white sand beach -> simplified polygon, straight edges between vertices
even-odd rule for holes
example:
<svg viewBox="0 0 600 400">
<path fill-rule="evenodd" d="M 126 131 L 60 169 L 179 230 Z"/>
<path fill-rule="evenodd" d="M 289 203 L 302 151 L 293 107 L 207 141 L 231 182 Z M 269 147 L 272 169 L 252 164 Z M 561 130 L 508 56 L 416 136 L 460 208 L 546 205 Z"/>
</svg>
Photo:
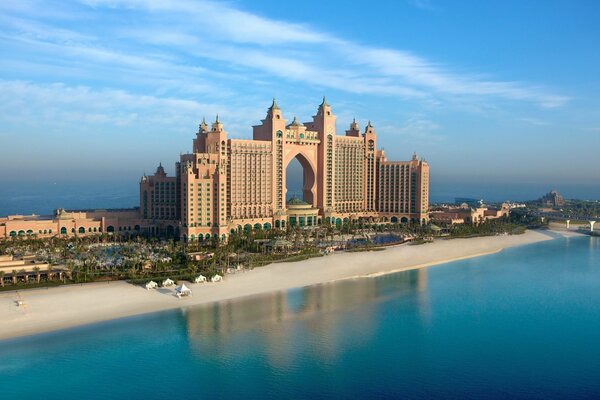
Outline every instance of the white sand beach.
<svg viewBox="0 0 600 400">
<path fill-rule="evenodd" d="M 180 299 L 174 296 L 174 287 L 149 290 L 122 282 L 98 283 L 19 291 L 19 295 L 13 291 L 0 293 L 0 339 L 29 335 L 118 318 L 158 311 L 207 303 L 345 279 L 360 278 L 431 266 L 437 264 L 494 253 L 506 248 L 551 239 L 551 235 L 537 231 L 529 231 L 522 235 L 471 238 L 467 239 L 437 240 L 433 243 L 418 245 L 398 245 L 382 251 L 354 253 L 339 253 L 298 262 L 273 264 L 246 272 L 226 276 L 223 282 L 217 283 L 189 284 L 194 296 Z M 15 302 L 20 294 L 26 305 L 19 308 Z"/>
</svg>

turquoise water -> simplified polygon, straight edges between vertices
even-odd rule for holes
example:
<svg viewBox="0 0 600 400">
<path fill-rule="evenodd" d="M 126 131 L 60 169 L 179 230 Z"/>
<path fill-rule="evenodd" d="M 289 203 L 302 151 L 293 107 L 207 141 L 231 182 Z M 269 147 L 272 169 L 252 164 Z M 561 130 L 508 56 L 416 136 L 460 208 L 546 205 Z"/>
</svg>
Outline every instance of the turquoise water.
<svg viewBox="0 0 600 400">
<path fill-rule="evenodd" d="M 0 341 L 0 399 L 54 399 L 221 398 L 225 399 L 300 398 L 392 398 L 425 399 L 435 398 L 474 399 L 518 398 L 527 399 L 583 399 L 600 398 L 600 238 L 578 237 L 551 241 L 507 250 L 490 256 L 376 278 L 340 282 L 196 308 L 152 314 L 16 340 Z"/>
</svg>

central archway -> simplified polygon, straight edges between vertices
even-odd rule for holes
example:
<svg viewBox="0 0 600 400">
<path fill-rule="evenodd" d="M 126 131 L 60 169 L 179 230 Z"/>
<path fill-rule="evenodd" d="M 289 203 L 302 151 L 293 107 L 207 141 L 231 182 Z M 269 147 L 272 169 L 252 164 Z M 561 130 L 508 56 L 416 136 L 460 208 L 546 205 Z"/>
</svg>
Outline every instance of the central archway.
<svg viewBox="0 0 600 400">
<path fill-rule="evenodd" d="M 307 203 L 313 205 L 315 204 L 316 196 L 316 172 L 310 162 L 302 153 L 297 153 L 287 164 L 285 169 L 286 179 L 285 197 L 286 201 L 293 197 L 299 197 Z"/>
</svg>

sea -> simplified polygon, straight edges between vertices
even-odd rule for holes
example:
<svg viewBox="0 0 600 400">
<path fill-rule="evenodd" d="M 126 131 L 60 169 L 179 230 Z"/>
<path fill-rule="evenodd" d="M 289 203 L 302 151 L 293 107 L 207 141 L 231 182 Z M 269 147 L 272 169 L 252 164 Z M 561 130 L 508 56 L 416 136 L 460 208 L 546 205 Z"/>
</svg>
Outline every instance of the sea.
<svg viewBox="0 0 600 400">
<path fill-rule="evenodd" d="M 127 208 L 139 206 L 139 181 L 135 179 L 121 179 L 108 182 L 86 181 L 51 182 L 47 181 L 35 182 L 0 182 L 0 217 L 15 214 L 25 214 L 52 215 L 55 209 L 62 208 L 69 210 L 78 209 L 94 209 Z M 543 183 L 517 183 L 503 184 L 491 182 L 463 183 L 432 182 L 430 186 L 430 201 L 435 203 L 454 202 L 456 198 L 468 198 L 481 199 L 488 202 L 521 201 L 537 199 L 552 189 L 556 189 L 567 199 L 600 200 L 600 184 L 562 184 L 553 186 Z M 288 195 L 302 196 L 302 182 L 297 179 L 288 186 Z"/>
<path fill-rule="evenodd" d="M 341 281 L 224 302 L 138 316 L 22 338 L 0 341 L 0 399 L 343 399 L 600 399 L 600 238 L 584 236 L 566 238 L 557 235 L 553 240 L 512 248 L 491 255 L 377 277 Z"/>
</svg>

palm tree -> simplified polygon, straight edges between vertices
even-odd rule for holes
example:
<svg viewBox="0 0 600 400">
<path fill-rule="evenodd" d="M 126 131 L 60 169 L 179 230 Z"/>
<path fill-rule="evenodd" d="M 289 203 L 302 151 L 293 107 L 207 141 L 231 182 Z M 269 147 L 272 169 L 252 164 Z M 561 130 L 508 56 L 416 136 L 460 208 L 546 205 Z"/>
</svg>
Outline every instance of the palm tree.
<svg viewBox="0 0 600 400">
<path fill-rule="evenodd" d="M 137 271 L 135 267 L 133 266 L 128 269 L 127 268 L 127 273 L 130 279 L 135 279 L 136 275 L 137 275 Z"/>
<path fill-rule="evenodd" d="M 198 269 L 198 265 L 195 263 L 193 262 L 188 265 L 188 268 L 191 274 L 194 275 L 197 273 Z"/>
<path fill-rule="evenodd" d="M 39 285 L 41 277 L 40 271 L 40 267 L 39 266 L 35 266 L 33 269 L 33 270 L 36 274 L 36 280 Z"/>
<path fill-rule="evenodd" d="M 28 277 L 26 273 L 25 269 L 21 269 L 20 271 L 19 269 L 19 273 L 23 274 L 25 278 L 23 279 L 25 279 L 25 283 L 28 283 Z"/>
<path fill-rule="evenodd" d="M 0 286 L 3 287 L 4 287 L 4 279 L 5 273 L 4 271 L 0 271 Z"/>
<path fill-rule="evenodd" d="M 52 266 L 49 264 L 46 270 L 47 282 L 51 281 L 53 277 L 52 270 Z"/>
<path fill-rule="evenodd" d="M 17 283 L 17 279 L 18 271 L 15 269 L 13 269 L 12 272 L 12 277 L 13 285 L 16 285 Z"/>
<path fill-rule="evenodd" d="M 68 260 L 66 264 L 67 270 L 67 275 L 69 279 L 73 279 L 75 270 L 75 266 L 72 260 Z"/>
</svg>

